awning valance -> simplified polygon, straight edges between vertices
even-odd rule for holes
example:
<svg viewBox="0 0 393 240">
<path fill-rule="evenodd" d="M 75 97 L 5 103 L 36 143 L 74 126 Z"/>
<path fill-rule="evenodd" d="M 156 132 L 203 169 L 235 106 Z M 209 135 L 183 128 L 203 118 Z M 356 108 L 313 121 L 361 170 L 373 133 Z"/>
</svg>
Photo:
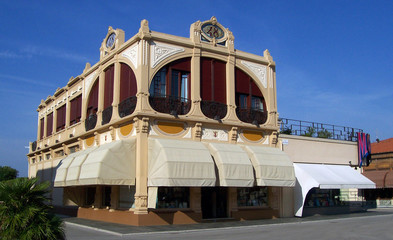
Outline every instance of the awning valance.
<svg viewBox="0 0 393 240">
<path fill-rule="evenodd" d="M 247 154 L 240 146 L 232 144 L 216 143 L 208 143 L 207 145 L 214 160 L 218 169 L 219 186 L 238 187 L 252 187 L 254 184 L 254 178 L 253 167 L 251 163 Z"/>
<path fill-rule="evenodd" d="M 148 186 L 216 186 L 216 180 L 214 163 L 209 151 L 202 142 L 198 142 L 183 140 L 184 141 L 169 139 L 149 139 L 148 164 Z"/>
<path fill-rule="evenodd" d="M 372 181 L 376 184 L 376 188 L 383 188 L 385 187 L 385 183 L 386 175 L 387 175 L 389 171 L 385 170 L 375 170 L 371 171 L 366 171 L 361 174 L 363 175 Z"/>
<path fill-rule="evenodd" d="M 270 186 L 287 187 L 291 187 L 295 186 L 295 175 L 292 161 L 289 159 L 288 155 L 279 149 L 270 147 L 252 146 L 243 146 L 244 150 L 247 152 L 250 159 L 255 170 L 255 175 L 258 186 Z"/>
<path fill-rule="evenodd" d="M 55 179 L 54 186 L 57 187 L 76 186 L 83 185 L 135 185 L 135 139 L 130 140 L 124 140 L 116 141 L 101 145 L 98 147 L 94 147 L 71 154 L 65 158 L 59 163 Z"/>
<path fill-rule="evenodd" d="M 375 188 L 375 184 L 370 180 L 348 166 L 342 165 L 305 164 L 299 163 L 294 163 L 295 172 L 297 180 L 297 183 L 295 187 L 295 215 L 301 217 L 303 213 L 303 207 L 307 194 L 312 188 L 331 189 L 344 189 L 355 188 L 360 189 Z"/>
</svg>

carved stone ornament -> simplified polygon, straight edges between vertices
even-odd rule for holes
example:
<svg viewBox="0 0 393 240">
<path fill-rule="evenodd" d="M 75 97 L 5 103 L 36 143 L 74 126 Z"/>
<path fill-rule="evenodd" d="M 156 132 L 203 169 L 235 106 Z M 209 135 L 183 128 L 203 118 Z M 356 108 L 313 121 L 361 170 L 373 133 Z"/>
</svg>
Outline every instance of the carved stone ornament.
<svg viewBox="0 0 393 240">
<path fill-rule="evenodd" d="M 196 123 L 195 126 L 195 137 L 197 138 L 201 138 L 202 134 L 202 123 Z"/>
<path fill-rule="evenodd" d="M 139 53 L 138 48 L 139 50 L 139 45 L 140 44 L 136 43 L 125 50 L 121 55 L 131 61 L 131 62 L 134 66 L 136 69 L 138 66 L 138 59 Z"/>
<path fill-rule="evenodd" d="M 202 139 L 207 140 L 213 140 L 224 141 L 228 141 L 228 131 L 219 129 L 202 128 Z"/>
<path fill-rule="evenodd" d="M 182 48 L 170 45 L 159 43 L 155 43 L 154 41 L 151 45 L 151 67 L 153 68 L 159 64 L 160 62 L 169 57 L 178 53 L 186 51 Z"/>
<path fill-rule="evenodd" d="M 236 142 L 237 141 L 238 133 L 238 128 L 236 127 L 232 127 L 231 132 L 231 140 Z"/>
<path fill-rule="evenodd" d="M 147 196 L 141 195 L 137 196 L 136 194 L 135 199 L 135 206 L 141 208 L 147 208 L 148 204 L 147 206 Z"/>
<path fill-rule="evenodd" d="M 97 72 L 96 71 L 90 74 L 90 75 L 86 77 L 84 83 L 85 81 L 85 87 L 84 96 L 87 96 L 88 92 L 87 92 L 89 89 L 92 83 L 92 82 L 96 76 Z"/>
<path fill-rule="evenodd" d="M 265 88 L 267 88 L 266 68 L 266 66 L 260 64 L 252 63 L 247 61 L 243 61 L 242 59 L 241 63 L 253 72 L 257 77 L 259 81 L 263 86 Z"/>
</svg>

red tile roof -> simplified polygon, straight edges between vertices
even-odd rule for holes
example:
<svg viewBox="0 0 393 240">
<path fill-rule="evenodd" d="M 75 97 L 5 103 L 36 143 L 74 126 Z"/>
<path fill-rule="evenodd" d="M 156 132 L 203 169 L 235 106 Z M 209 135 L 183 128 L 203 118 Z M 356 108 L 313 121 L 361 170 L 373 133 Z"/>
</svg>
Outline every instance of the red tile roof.
<svg viewBox="0 0 393 240">
<path fill-rule="evenodd" d="M 391 138 L 377 142 L 371 143 L 371 153 L 373 154 L 378 153 L 393 152 L 393 138 Z"/>
</svg>

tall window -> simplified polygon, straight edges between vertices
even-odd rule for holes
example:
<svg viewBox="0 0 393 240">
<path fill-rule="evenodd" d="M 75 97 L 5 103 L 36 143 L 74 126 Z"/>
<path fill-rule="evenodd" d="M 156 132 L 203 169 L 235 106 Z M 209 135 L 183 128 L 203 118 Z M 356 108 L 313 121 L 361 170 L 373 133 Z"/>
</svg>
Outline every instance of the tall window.
<svg viewBox="0 0 393 240">
<path fill-rule="evenodd" d="M 90 92 L 89 98 L 88 100 L 87 113 L 87 117 L 89 117 L 91 115 L 95 115 L 98 110 L 98 103 L 99 83 L 98 85 L 99 80 L 97 80 L 93 86 Z"/>
<path fill-rule="evenodd" d="M 222 103 L 226 105 L 226 63 L 222 61 L 210 58 L 201 58 L 201 96 L 202 100 L 207 101 L 213 101 Z"/>
<path fill-rule="evenodd" d="M 151 96 L 156 96 L 178 98 L 189 98 L 190 86 L 190 58 L 185 58 L 187 59 L 182 59 L 169 64 L 161 69 L 154 77 L 150 86 L 149 92 Z"/>
<path fill-rule="evenodd" d="M 57 109 L 57 120 L 56 131 L 59 131 L 65 128 L 66 118 L 66 105 L 64 104 L 63 106 Z"/>
<path fill-rule="evenodd" d="M 51 136 L 53 131 L 53 112 L 47 115 L 47 129 L 46 136 Z"/>
<path fill-rule="evenodd" d="M 113 94 L 114 76 L 114 65 L 110 65 L 106 70 L 105 68 L 105 84 L 104 103 L 104 109 L 105 109 L 111 106 L 113 101 Z"/>
<path fill-rule="evenodd" d="M 121 63 L 120 85 L 120 102 L 121 102 L 127 99 L 128 97 L 135 96 L 137 92 L 136 78 L 134 73 L 130 67 L 127 64 Z"/>
<path fill-rule="evenodd" d="M 43 139 L 44 135 L 44 118 L 41 118 L 40 121 L 40 134 L 39 139 Z"/>
<path fill-rule="evenodd" d="M 236 104 L 239 108 L 244 109 L 251 109 L 257 111 L 261 111 L 261 112 L 265 111 L 265 105 L 263 96 L 259 88 L 251 77 L 239 69 L 236 69 L 235 75 L 236 79 L 235 78 L 236 90 Z"/>
<path fill-rule="evenodd" d="M 81 117 L 82 99 L 82 95 L 79 95 L 79 96 L 71 100 L 70 103 L 71 108 L 70 111 L 70 125 L 76 124 L 76 123 L 80 122 Z"/>
</svg>

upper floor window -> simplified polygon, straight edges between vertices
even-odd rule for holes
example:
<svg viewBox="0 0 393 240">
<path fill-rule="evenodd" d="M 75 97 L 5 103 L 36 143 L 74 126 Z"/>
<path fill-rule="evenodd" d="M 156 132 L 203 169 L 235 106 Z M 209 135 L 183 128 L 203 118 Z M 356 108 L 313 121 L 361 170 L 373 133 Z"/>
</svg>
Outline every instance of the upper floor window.
<svg viewBox="0 0 393 240">
<path fill-rule="evenodd" d="M 256 124 L 263 124 L 267 119 L 266 104 L 263 96 L 261 91 L 253 79 L 248 75 L 236 67 L 235 74 L 235 91 L 236 89 L 235 97 L 237 107 L 236 112 L 238 117 L 241 121 Z"/>
<path fill-rule="evenodd" d="M 85 127 L 86 131 L 93 129 L 96 125 L 97 120 L 97 116 L 96 114 L 98 110 L 98 104 L 99 84 L 99 79 L 98 78 L 91 89 L 88 100 L 87 109 L 86 119 L 85 123 Z"/>
<path fill-rule="evenodd" d="M 44 135 L 44 126 L 45 128 L 44 123 L 44 118 L 41 118 L 40 121 L 40 133 L 39 138 L 40 140 L 43 139 Z"/>
<path fill-rule="evenodd" d="M 105 83 L 104 90 L 104 108 L 102 114 L 102 123 L 103 125 L 109 123 L 111 119 L 112 115 L 112 106 L 114 91 L 114 66 L 113 64 L 106 68 L 105 71 L 105 80 L 104 85 Z"/>
<path fill-rule="evenodd" d="M 63 106 L 57 109 L 57 114 L 56 131 L 59 131 L 65 128 L 66 118 L 66 105 L 64 104 Z"/>
<path fill-rule="evenodd" d="M 136 103 L 137 97 L 136 99 L 137 88 L 136 79 L 135 75 L 133 71 L 127 64 L 121 62 L 120 67 L 120 95 L 118 112 L 120 117 L 124 117 L 133 113 L 136 107 Z"/>
<path fill-rule="evenodd" d="M 47 115 L 47 124 L 46 128 L 47 130 L 46 135 L 47 137 L 52 135 L 53 129 L 53 112 L 51 112 L 51 113 Z"/>
<path fill-rule="evenodd" d="M 76 124 L 76 123 L 80 122 L 81 117 L 82 99 L 82 95 L 79 95 L 70 101 L 70 108 L 71 106 L 70 113 L 70 125 Z"/>
<path fill-rule="evenodd" d="M 222 61 L 216 59 L 208 58 L 201 58 L 201 67 L 200 92 L 202 100 L 201 105 L 201 109 L 205 116 L 218 120 L 224 118 L 227 112 L 226 97 L 226 63 Z"/>
<path fill-rule="evenodd" d="M 184 115 L 189 111 L 191 106 L 189 101 L 190 95 L 190 76 L 191 63 L 190 58 L 185 58 L 171 63 L 159 70 L 153 78 L 149 88 L 150 97 L 149 101 L 151 106 L 157 111 L 177 115 Z"/>
</svg>

